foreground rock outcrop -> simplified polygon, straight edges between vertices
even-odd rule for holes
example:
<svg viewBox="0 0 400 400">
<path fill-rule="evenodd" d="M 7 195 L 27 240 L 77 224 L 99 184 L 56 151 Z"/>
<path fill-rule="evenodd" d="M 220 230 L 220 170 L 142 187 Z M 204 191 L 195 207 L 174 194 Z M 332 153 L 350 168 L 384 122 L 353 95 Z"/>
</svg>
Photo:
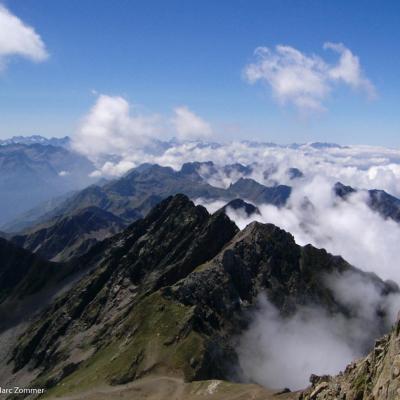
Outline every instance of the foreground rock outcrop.
<svg viewBox="0 0 400 400">
<path fill-rule="evenodd" d="M 327 376 L 318 377 L 316 376 L 311 376 L 312 386 L 299 396 L 299 400 L 395 400 L 400 398 L 400 319 L 389 334 L 376 341 L 374 348 L 368 356 L 360 360 L 354 362 L 347 366 L 344 372 L 335 377 Z"/>
</svg>

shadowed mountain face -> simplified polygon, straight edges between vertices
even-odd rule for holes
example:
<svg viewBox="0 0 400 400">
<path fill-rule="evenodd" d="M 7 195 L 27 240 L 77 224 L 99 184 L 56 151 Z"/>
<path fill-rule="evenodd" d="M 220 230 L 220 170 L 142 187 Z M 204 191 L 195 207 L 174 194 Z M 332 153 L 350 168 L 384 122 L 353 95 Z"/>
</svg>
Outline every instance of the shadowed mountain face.
<svg viewBox="0 0 400 400">
<path fill-rule="evenodd" d="M 9 297 L 18 296 L 24 296 L 34 292 L 36 288 L 41 287 L 48 276 L 56 268 L 56 264 L 43 260 L 38 256 L 18 247 L 4 239 L 0 238 L 0 303 Z"/>
<path fill-rule="evenodd" d="M 229 187 L 229 191 L 236 194 L 240 197 L 247 199 L 256 203 L 257 204 L 270 204 L 278 206 L 283 206 L 286 202 L 290 196 L 291 192 L 291 187 L 283 185 L 279 185 L 271 187 L 266 187 L 251 179 L 245 178 L 241 178 Z"/>
<path fill-rule="evenodd" d="M 74 189 L 79 189 L 89 184 L 92 180 L 87 176 L 93 169 L 93 165 L 87 159 L 60 146 L 44 145 L 35 143 L 30 145 L 18 144 L 0 145 L 0 205 L 1 211 L 0 224 L 3 224 L 17 215 L 31 208 L 39 203 Z"/>
<path fill-rule="evenodd" d="M 66 264 L 47 261 L 39 256 L 19 247 L 13 243 L 4 239 L 0 238 L 0 334 L 11 326 L 17 325 L 22 322 L 26 323 L 29 318 L 33 316 L 36 311 L 44 307 L 61 288 L 66 287 L 84 272 L 88 266 L 84 263 L 70 263 Z M 2 346 L 0 342 L 0 355 Z"/>
<path fill-rule="evenodd" d="M 98 242 L 121 231 L 126 225 L 121 219 L 108 212 L 96 207 L 88 207 L 77 211 L 77 212 L 63 218 L 61 217 L 42 227 L 36 227 L 34 231 L 21 235 L 14 236 L 11 240 L 19 246 L 36 253 L 46 259 L 57 261 L 61 261 L 82 255 L 91 247 Z"/>
<path fill-rule="evenodd" d="M 65 293 L 60 295 L 39 315 L 33 318 L 29 327 L 11 346 L 3 362 L 8 361 L 11 369 L 8 376 L 3 376 L 4 382 L 29 374 L 33 386 L 49 388 L 48 396 L 65 395 L 104 385 L 121 385 L 152 374 L 182 377 L 187 381 L 203 379 L 234 378 L 237 361 L 233 338 L 248 326 L 249 311 L 255 307 L 260 294 L 264 294 L 279 310 L 282 315 L 291 315 L 299 305 L 317 304 L 332 313 L 346 313 L 346 309 L 325 284 L 325 274 L 333 272 L 340 274 L 350 270 L 372 280 L 343 260 L 311 246 L 299 247 L 291 235 L 271 224 L 252 223 L 241 232 L 221 210 L 211 216 L 202 206 L 195 206 L 186 196 L 177 195 L 160 202 L 144 219 L 138 220 L 121 233 L 96 245 L 86 254 L 73 262 L 91 271 Z M 388 294 L 395 289 L 380 281 Z"/>
<path fill-rule="evenodd" d="M 390 195 L 382 190 L 369 190 L 369 204 L 371 208 L 379 213 L 386 218 L 390 218 L 397 222 L 400 222 L 400 199 Z"/>
</svg>

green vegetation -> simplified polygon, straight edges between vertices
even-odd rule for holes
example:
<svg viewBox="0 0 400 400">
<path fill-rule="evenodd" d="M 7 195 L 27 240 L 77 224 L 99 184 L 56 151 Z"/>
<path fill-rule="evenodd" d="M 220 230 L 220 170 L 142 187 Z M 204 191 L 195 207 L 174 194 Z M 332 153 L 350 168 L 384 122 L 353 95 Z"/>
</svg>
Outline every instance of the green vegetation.
<svg viewBox="0 0 400 400">
<path fill-rule="evenodd" d="M 46 393 L 45 397 L 52 396 L 59 396 L 76 392 L 81 392 L 100 385 L 109 384 L 113 385 L 127 383 L 151 371 L 166 371 L 170 374 L 177 375 L 184 374 L 185 379 L 192 379 L 194 371 L 191 365 L 198 365 L 203 352 L 203 338 L 193 330 L 185 329 L 193 315 L 193 307 L 187 307 L 181 304 L 167 300 L 157 291 L 139 302 L 132 310 L 126 321 L 120 329 L 124 333 L 116 340 L 112 340 L 111 344 L 98 351 L 75 371 Z"/>
</svg>

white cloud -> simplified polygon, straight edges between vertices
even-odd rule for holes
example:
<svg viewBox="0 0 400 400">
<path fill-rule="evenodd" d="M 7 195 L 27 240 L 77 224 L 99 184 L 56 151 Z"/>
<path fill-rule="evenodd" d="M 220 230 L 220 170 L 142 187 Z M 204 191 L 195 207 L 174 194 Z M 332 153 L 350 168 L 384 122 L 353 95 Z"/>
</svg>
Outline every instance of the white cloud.
<svg viewBox="0 0 400 400">
<path fill-rule="evenodd" d="M 240 365 L 245 379 L 251 382 L 256 382 L 269 388 L 280 389 L 287 387 L 293 390 L 304 389 L 309 383 L 310 374 L 324 375 L 325 374 L 334 375 L 344 370 L 347 364 L 366 354 L 372 345 L 375 339 L 382 335 L 382 331 L 389 330 L 391 325 L 394 321 L 391 316 L 381 322 L 377 317 L 377 310 L 386 310 L 385 297 L 369 282 L 365 285 L 358 275 L 356 279 L 351 278 L 348 285 L 345 277 L 340 277 L 340 285 L 346 286 L 345 296 L 351 296 L 351 304 L 347 304 L 352 312 L 352 316 L 348 318 L 340 314 L 330 314 L 321 307 L 316 306 L 300 307 L 296 313 L 290 317 L 284 318 L 280 315 L 277 309 L 263 297 L 260 298 L 259 306 L 247 331 L 240 337 L 238 351 Z M 399 305 L 399 295 L 390 300 Z M 335 293 L 335 297 L 340 303 L 341 298 Z M 349 284 L 357 283 L 354 287 Z"/>
<path fill-rule="evenodd" d="M 270 85 L 275 97 L 281 104 L 292 103 L 299 108 L 303 108 L 319 110 L 323 108 L 321 102 L 331 90 L 326 79 L 326 65 L 323 60 L 316 56 L 309 57 L 304 55 L 299 51 L 291 47 L 278 45 L 275 52 L 265 47 L 260 47 L 256 49 L 255 53 L 257 60 L 256 62 L 247 66 L 245 70 L 245 75 L 250 83 L 261 81 Z"/>
<path fill-rule="evenodd" d="M 246 378 L 271 388 L 289 387 L 295 389 L 306 388 L 310 374 L 335 374 L 344 369 L 348 363 L 366 354 L 371 348 L 374 341 L 388 331 L 396 319 L 400 306 L 400 297 L 396 292 L 386 296 L 382 284 L 366 276 L 349 271 L 342 274 L 336 273 L 326 275 L 323 280 L 326 286 L 331 289 L 337 302 L 351 312 L 347 318 L 340 314 L 329 314 L 319 306 L 300 307 L 296 314 L 284 319 L 271 304 L 262 299 L 248 330 L 241 336 L 238 351 L 240 364 Z M 270 205 L 258 205 L 261 214 L 249 218 L 234 210 L 228 210 L 229 217 L 242 229 L 253 220 L 274 224 L 293 234 L 297 243 L 304 245 L 310 243 L 319 248 L 325 248 L 328 252 L 342 256 L 353 265 L 367 272 L 374 271 L 379 277 L 400 283 L 399 261 L 400 251 L 396 245 L 400 239 L 400 225 L 390 220 L 385 220 L 366 205 L 366 199 L 363 193 L 352 195 L 348 201 L 339 201 L 333 194 L 329 183 L 319 176 L 301 187 L 296 188 L 287 206 L 280 209 Z M 378 311 L 385 316 L 382 321 L 377 318 Z M 214 207 L 209 202 L 206 207 Z"/>
<path fill-rule="evenodd" d="M 74 149 L 95 161 L 105 155 L 112 155 L 124 158 L 128 158 L 135 149 L 142 147 L 149 143 L 149 139 L 155 135 L 159 128 L 159 118 L 153 115 L 148 117 L 136 114 L 132 116 L 129 103 L 124 98 L 115 96 L 100 95 L 92 108 L 81 124 L 79 128 L 73 137 L 72 145 Z"/>
<path fill-rule="evenodd" d="M 96 164 L 98 169 L 94 172 L 94 176 L 119 176 L 138 164 L 163 156 L 171 145 L 161 139 L 166 139 L 175 135 L 181 140 L 193 140 L 211 135 L 212 129 L 208 123 L 184 106 L 174 109 L 174 118 L 169 118 L 155 114 L 145 115 L 138 113 L 135 107 L 131 107 L 127 100 L 119 96 L 110 96 L 102 94 L 98 96 L 95 104 L 84 118 L 72 138 L 72 147 L 78 152 L 87 156 Z M 175 140 L 174 144 L 179 146 Z"/>
<path fill-rule="evenodd" d="M 175 129 L 178 138 L 182 140 L 190 140 L 203 139 L 212 136 L 212 129 L 209 123 L 194 113 L 185 106 L 181 106 L 174 109 L 175 116 L 172 119 L 172 123 Z"/>
<path fill-rule="evenodd" d="M 324 44 L 324 49 L 330 49 L 340 54 L 340 58 L 337 65 L 329 70 L 329 74 L 332 79 L 341 80 L 353 88 L 362 90 L 372 99 L 376 97 L 376 91 L 372 83 L 365 77 L 360 65 L 359 58 L 356 56 L 347 48 L 341 43 L 332 43 L 328 42 Z"/>
<path fill-rule="evenodd" d="M 0 67 L 4 67 L 5 64 L 8 58 L 12 56 L 21 56 L 36 62 L 45 61 L 48 57 L 45 45 L 40 37 L 33 28 L 27 25 L 16 16 L 11 13 L 5 6 L 0 4 Z"/>
<path fill-rule="evenodd" d="M 325 109 L 323 102 L 333 90 L 334 84 L 340 82 L 348 85 L 356 89 L 362 89 L 371 98 L 375 97 L 375 90 L 373 85 L 363 74 L 358 57 L 342 44 L 325 43 L 324 48 L 333 50 L 341 55 L 337 64 L 330 64 L 317 55 L 307 55 L 292 47 L 279 45 L 273 50 L 266 47 L 260 47 L 255 50 L 256 61 L 246 66 L 244 71 L 245 77 L 251 84 L 259 81 L 270 86 L 275 99 L 282 105 L 291 104 L 303 111 L 320 111 Z"/>
<path fill-rule="evenodd" d="M 338 303 L 350 310 L 350 315 L 330 314 L 317 304 L 299 308 L 297 313 L 284 319 L 275 308 L 263 298 L 248 329 L 240 338 L 238 352 L 241 368 L 246 379 L 276 389 L 287 387 L 298 389 L 306 387 L 311 374 L 335 374 L 344 369 L 348 363 L 366 354 L 371 348 L 374 340 L 386 333 L 395 320 L 400 308 L 400 298 L 398 294 L 385 295 L 382 284 L 358 273 L 348 272 L 341 274 L 337 273 L 324 276 L 324 284 L 331 289 Z M 239 210 L 227 209 L 228 216 L 242 229 L 254 220 L 264 223 L 272 223 L 291 233 L 298 244 L 303 245 L 310 243 L 319 248 L 324 248 L 330 253 L 343 256 L 348 262 L 362 270 L 376 273 L 379 277 L 400 283 L 400 250 L 396 244 L 400 239 L 400 224 L 382 217 L 368 207 L 366 193 L 362 192 L 351 195 L 346 202 L 339 199 L 332 192 L 332 181 L 317 173 L 314 177 L 301 179 L 295 187 L 287 205 L 281 208 L 270 205 L 257 204 L 260 214 L 249 217 Z M 203 204 L 212 212 L 222 206 L 220 201 L 211 202 L 198 199 L 197 203 Z M 383 321 L 377 318 L 378 311 L 385 316 Z"/>
<path fill-rule="evenodd" d="M 122 175 L 131 169 L 135 167 L 135 165 L 133 162 L 129 161 L 121 160 L 123 161 L 115 162 L 106 161 L 99 169 L 95 171 L 90 174 L 91 177 L 114 176 L 120 176 Z"/>
<path fill-rule="evenodd" d="M 160 137 L 164 125 L 158 117 L 148 119 L 151 126 L 148 130 L 155 133 L 147 136 L 143 143 L 140 135 L 124 135 L 123 145 L 116 147 L 119 135 L 114 130 L 101 124 L 94 132 L 101 131 L 99 140 L 96 134 L 91 135 L 81 126 L 73 138 L 75 148 L 88 155 L 96 162 L 101 173 L 102 166 L 107 162 L 117 165 L 122 161 L 127 162 L 112 170 L 117 174 L 127 172 L 121 167 L 136 166 L 145 162 L 153 163 L 178 169 L 186 162 L 197 161 L 212 161 L 218 166 L 235 163 L 254 166 L 250 177 L 268 186 L 277 182 L 297 186 L 301 181 L 290 179 L 287 173 L 288 167 L 298 167 L 304 174 L 306 179 L 312 179 L 316 176 L 322 176 L 332 184 L 338 181 L 357 188 L 374 189 L 382 189 L 395 196 L 400 197 L 400 150 L 380 147 L 358 145 L 318 149 L 306 144 L 298 147 L 282 146 L 271 146 L 267 144 L 242 142 L 235 141 L 222 144 L 203 142 L 154 142 L 155 136 Z M 211 175 L 202 170 L 202 174 L 213 186 L 226 187 L 241 176 L 235 174 L 225 175 L 221 169 L 217 169 L 217 173 Z M 266 170 L 270 171 L 269 176 L 263 174 Z M 105 169 L 111 171 L 109 163 Z M 83 126 L 88 121 L 86 116 Z M 117 141 L 113 141 L 116 134 Z"/>
<path fill-rule="evenodd" d="M 382 189 L 400 198 L 400 150 L 366 146 L 348 146 L 344 148 L 329 148 L 321 150 L 305 145 L 296 148 L 284 147 L 273 147 L 261 144 L 256 145 L 240 142 L 231 142 L 220 145 L 203 143 L 184 143 L 171 145 L 161 154 L 157 155 L 143 154 L 142 162 L 152 162 L 179 169 L 183 163 L 193 161 L 212 161 L 218 166 L 235 163 L 253 166 L 253 171 L 250 177 L 266 185 L 271 185 L 277 182 L 290 185 L 299 185 L 300 181 L 290 179 L 286 172 L 289 167 L 298 167 L 308 180 L 320 175 L 333 184 L 337 181 L 360 188 L 371 189 Z M 210 184 L 221 187 L 226 187 L 237 179 L 237 175 L 230 176 L 224 175 L 222 169 L 218 169 L 214 175 L 204 174 Z M 263 174 L 266 169 L 272 171 L 268 176 Z"/>
</svg>

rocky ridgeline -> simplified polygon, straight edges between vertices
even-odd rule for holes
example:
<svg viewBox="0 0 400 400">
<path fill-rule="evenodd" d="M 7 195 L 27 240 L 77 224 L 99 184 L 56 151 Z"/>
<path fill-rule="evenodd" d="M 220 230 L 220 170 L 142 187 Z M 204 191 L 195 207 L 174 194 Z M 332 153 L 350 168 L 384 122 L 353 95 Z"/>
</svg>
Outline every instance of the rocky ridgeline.
<svg viewBox="0 0 400 400">
<path fill-rule="evenodd" d="M 65 290 L 32 318 L 22 335 L 15 335 L 15 342 L 9 346 L 9 355 L 0 360 L 0 371 L 10 369 L 9 375 L 3 377 L 4 383 L 23 381 L 25 385 L 47 388 L 47 397 L 69 396 L 103 386 L 123 385 L 154 375 L 179 377 L 187 382 L 211 380 L 234 380 L 238 378 L 238 360 L 234 339 L 249 326 L 250 316 L 262 293 L 285 317 L 295 313 L 299 306 L 315 304 L 329 312 L 349 315 L 349 311 L 326 284 L 326 274 L 353 272 L 378 282 L 387 294 L 397 289 L 353 267 L 340 257 L 309 245 L 303 247 L 296 244 L 292 235 L 271 224 L 252 223 L 240 231 L 222 210 L 210 215 L 204 207 L 194 205 L 185 195 L 176 195 L 162 201 L 143 219 L 137 221 L 120 233 L 99 243 L 71 264 L 50 263 L 51 270 L 62 271 L 66 268 L 73 274 L 85 273 L 69 290 Z M 364 361 L 370 370 L 357 364 L 353 372 L 349 371 L 339 378 L 315 378 L 313 386 L 301 396 L 305 399 L 332 399 L 337 397 L 320 397 L 341 386 L 345 392 L 357 382 L 366 390 L 369 375 L 375 370 L 371 361 Z M 29 292 L 17 290 L 36 281 L 36 276 L 28 270 L 24 275 L 24 286 L 16 286 L 4 299 L 19 298 L 41 292 L 42 288 L 37 285 Z M 53 280 L 61 286 L 62 278 L 57 271 Z M 362 396 L 345 399 L 362 400 Z M 5 318 L 7 312 L 10 308 L 4 307 Z M 361 375 L 358 381 L 351 378 Z M 289 399 L 299 394 L 291 393 Z M 9 269 L 15 264 L 10 260 Z"/>
<path fill-rule="evenodd" d="M 349 365 L 344 372 L 334 377 L 328 376 L 311 376 L 312 386 L 299 396 L 299 400 L 393 400 L 400 399 L 400 319 L 398 321 L 389 334 L 376 341 L 375 346 L 368 356 Z"/>
</svg>

